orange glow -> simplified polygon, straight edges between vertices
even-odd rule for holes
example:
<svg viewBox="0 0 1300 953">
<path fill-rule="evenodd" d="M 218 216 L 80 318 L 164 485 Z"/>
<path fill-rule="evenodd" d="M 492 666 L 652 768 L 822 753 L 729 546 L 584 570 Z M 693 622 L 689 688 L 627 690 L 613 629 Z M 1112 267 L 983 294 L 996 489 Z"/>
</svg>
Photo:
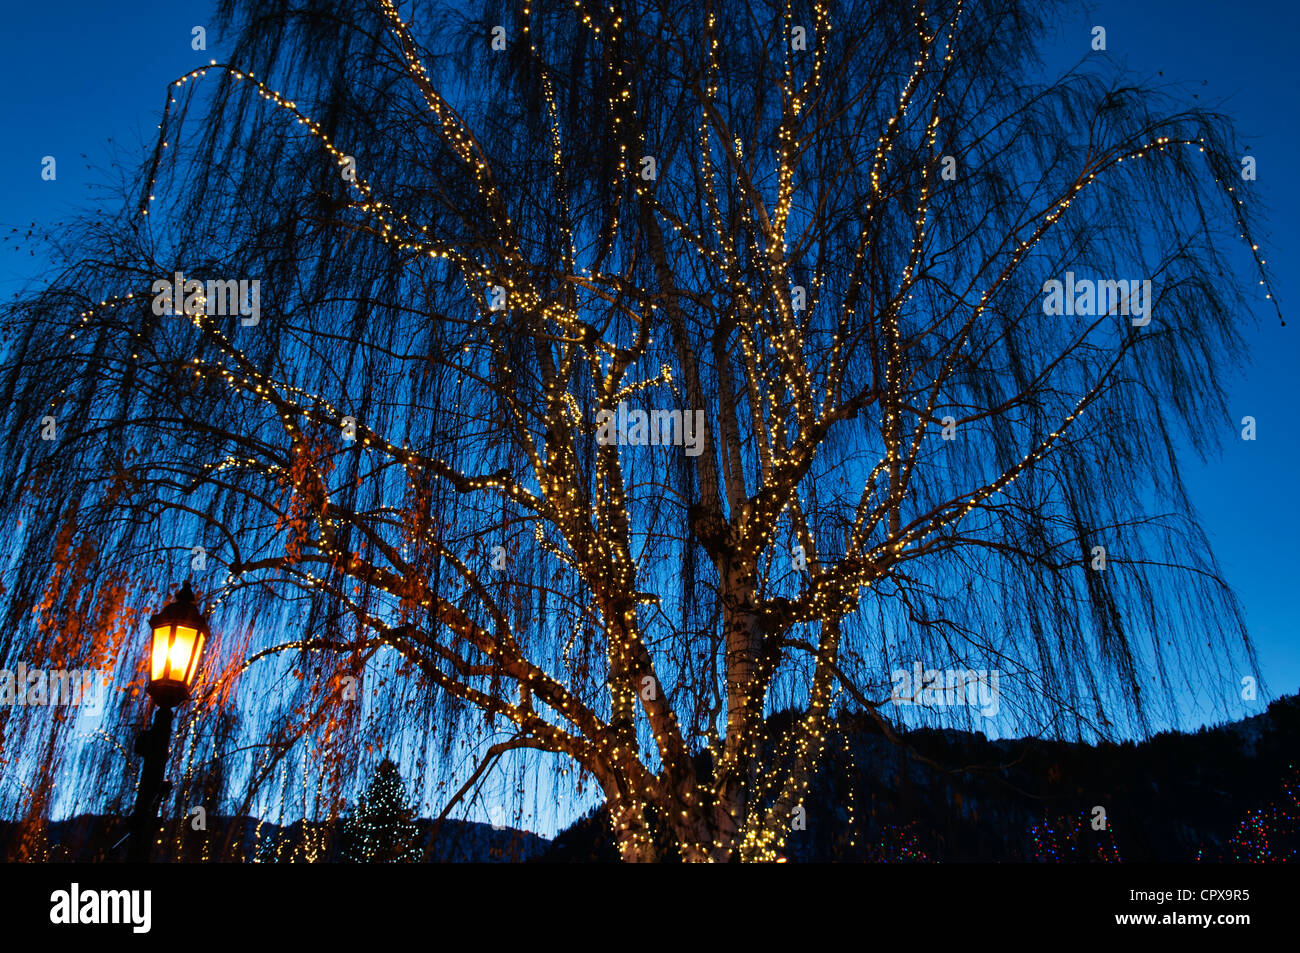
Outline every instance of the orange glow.
<svg viewBox="0 0 1300 953">
<path fill-rule="evenodd" d="M 168 678 L 188 684 L 188 677 L 191 659 L 196 639 L 198 634 L 196 629 L 177 625 L 169 653 L 169 667 Z"/>
<path fill-rule="evenodd" d="M 154 630 L 151 672 L 151 680 L 156 681 L 164 676 L 168 653 L 168 647 L 170 639 L 171 626 L 164 626 Z"/>
<path fill-rule="evenodd" d="M 190 663 L 189 670 L 185 673 L 185 678 L 187 685 L 192 684 L 197 671 L 198 660 L 200 659 L 205 640 L 205 636 L 199 633 L 197 642 L 190 659 Z"/>
<path fill-rule="evenodd" d="M 154 633 L 152 660 L 152 681 L 174 681 L 189 685 L 197 668 L 197 661 L 205 640 L 195 628 L 183 626 L 167 626 L 158 627 Z"/>
</svg>

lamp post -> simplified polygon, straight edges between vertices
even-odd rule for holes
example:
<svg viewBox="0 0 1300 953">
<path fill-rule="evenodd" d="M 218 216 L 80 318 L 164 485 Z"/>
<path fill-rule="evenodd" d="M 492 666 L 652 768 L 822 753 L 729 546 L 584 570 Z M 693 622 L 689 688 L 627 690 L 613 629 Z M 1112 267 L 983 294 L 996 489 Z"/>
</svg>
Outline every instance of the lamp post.
<svg viewBox="0 0 1300 953">
<path fill-rule="evenodd" d="M 172 708 L 188 699 L 203 648 L 210 634 L 206 621 L 198 610 L 190 583 L 186 581 L 170 604 L 148 621 L 153 635 L 148 693 L 157 706 L 152 726 L 137 738 L 135 750 L 144 757 L 137 797 L 132 817 L 127 861 L 148 862 L 167 758 L 173 719 Z"/>
</svg>

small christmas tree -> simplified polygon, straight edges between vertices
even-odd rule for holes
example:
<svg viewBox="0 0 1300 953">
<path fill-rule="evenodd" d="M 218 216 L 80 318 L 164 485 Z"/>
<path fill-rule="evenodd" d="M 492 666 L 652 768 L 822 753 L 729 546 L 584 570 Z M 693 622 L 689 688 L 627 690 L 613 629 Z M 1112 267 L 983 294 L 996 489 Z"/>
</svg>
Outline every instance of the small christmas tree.
<svg viewBox="0 0 1300 953">
<path fill-rule="evenodd" d="M 1108 825 L 1099 832 L 1094 828 L 1089 814 L 1086 810 L 1077 815 L 1044 816 L 1042 823 L 1030 826 L 1034 849 L 1034 861 L 1040 863 L 1074 863 L 1083 862 L 1118 863 L 1122 860 L 1112 831 Z"/>
<path fill-rule="evenodd" d="M 1283 796 L 1265 807 L 1248 811 L 1229 840 L 1225 854 L 1219 859 L 1233 863 L 1272 863 L 1300 861 L 1300 770 L 1292 764 L 1289 776 L 1282 780 Z M 1203 847 L 1197 859 L 1203 859 Z"/>
<path fill-rule="evenodd" d="M 871 863 L 930 863 L 930 857 L 922 847 L 915 822 L 909 822 L 903 825 L 887 825 L 881 830 L 878 842 L 867 847 L 866 860 Z"/>
<path fill-rule="evenodd" d="M 384 759 L 352 815 L 345 819 L 342 830 L 342 850 L 345 861 L 359 863 L 410 863 L 419 859 L 418 828 L 414 821 L 414 810 L 405 804 L 405 791 L 398 767 L 392 760 Z"/>
</svg>

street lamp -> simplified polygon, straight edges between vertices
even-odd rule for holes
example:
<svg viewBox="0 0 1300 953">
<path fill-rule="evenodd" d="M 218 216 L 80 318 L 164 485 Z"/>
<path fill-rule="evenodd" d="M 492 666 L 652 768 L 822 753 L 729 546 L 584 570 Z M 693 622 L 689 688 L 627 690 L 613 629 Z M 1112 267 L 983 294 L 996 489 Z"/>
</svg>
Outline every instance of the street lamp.
<svg viewBox="0 0 1300 953">
<path fill-rule="evenodd" d="M 203 647 L 210 633 L 206 621 L 196 607 L 194 594 L 187 580 L 177 594 L 175 600 L 149 620 L 152 633 L 151 671 L 148 693 L 161 708 L 170 709 L 188 698 Z"/>
<path fill-rule="evenodd" d="M 172 602 L 149 620 L 152 636 L 148 693 L 157 706 L 152 726 L 137 738 L 135 749 L 144 759 L 131 826 L 128 861 L 143 862 L 148 860 L 167 758 L 173 719 L 172 708 L 188 699 L 204 646 L 210 634 L 207 623 L 197 608 L 190 584 L 186 581 Z"/>
</svg>

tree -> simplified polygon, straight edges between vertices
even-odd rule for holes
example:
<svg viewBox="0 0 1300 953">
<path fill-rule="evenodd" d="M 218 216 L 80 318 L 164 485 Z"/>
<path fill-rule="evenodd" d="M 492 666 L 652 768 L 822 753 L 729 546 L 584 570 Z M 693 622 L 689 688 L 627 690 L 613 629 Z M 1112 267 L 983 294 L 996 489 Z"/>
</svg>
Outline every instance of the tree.
<svg viewBox="0 0 1300 953">
<path fill-rule="evenodd" d="M 13 446 L 0 462 L 13 554 L 2 646 L 38 657 L 103 655 L 138 684 L 144 660 L 114 634 L 182 569 L 197 572 L 220 635 L 205 688 L 225 700 L 292 676 L 299 688 L 247 728 L 267 754 L 247 774 L 244 805 L 278 773 L 333 803 L 349 756 L 367 739 L 436 732 L 449 777 L 470 740 L 485 739 L 448 812 L 500 761 L 530 756 L 597 784 L 624 859 L 774 860 L 790 836 L 836 708 L 856 705 L 886 727 L 909 712 L 950 722 L 980 716 L 890 692 L 893 670 L 999 671 L 998 716 L 1009 730 L 1078 738 L 1115 737 L 1171 715 L 1187 678 L 1224 708 L 1233 692 L 1207 672 L 1255 671 L 1247 631 L 1181 486 L 1177 448 L 1208 452 L 1228 428 L 1219 375 L 1239 354 L 1251 283 L 1234 250 L 1272 287 L 1253 235 L 1256 203 L 1227 120 L 1095 67 L 1040 84 L 1027 66 L 1057 7 L 1022 0 L 749 4 L 728 0 L 486 4 L 471 18 L 432 4 L 222 2 L 229 55 L 176 81 L 134 201 L 118 218 L 85 223 L 65 272 L 7 312 L 10 344 L 0 385 Z M 309 748 L 314 770 L 298 773 L 287 753 Z"/>
<path fill-rule="evenodd" d="M 887 825 L 881 829 L 878 841 L 867 848 L 867 861 L 873 863 L 925 863 L 930 859 L 927 853 L 921 846 L 914 821 L 901 825 Z"/>
<path fill-rule="evenodd" d="M 1098 831 L 1086 810 L 1076 814 L 1044 815 L 1040 823 L 1031 825 L 1030 832 L 1033 845 L 1033 861 L 1040 863 L 1084 862 L 1117 863 L 1122 861 L 1113 832 L 1109 826 Z"/>
<path fill-rule="evenodd" d="M 344 820 L 341 830 L 343 857 L 353 863 L 376 863 L 413 862 L 419 859 L 418 826 L 413 822 L 414 810 L 405 804 L 405 793 L 398 764 L 384 758 L 352 815 Z"/>
<path fill-rule="evenodd" d="M 1228 839 L 1226 850 L 1218 859 L 1232 863 L 1279 863 L 1300 861 L 1300 770 L 1292 764 L 1282 782 L 1282 796 L 1265 807 L 1248 810 Z M 1204 847 L 1197 855 L 1198 861 L 1203 859 Z"/>
</svg>

